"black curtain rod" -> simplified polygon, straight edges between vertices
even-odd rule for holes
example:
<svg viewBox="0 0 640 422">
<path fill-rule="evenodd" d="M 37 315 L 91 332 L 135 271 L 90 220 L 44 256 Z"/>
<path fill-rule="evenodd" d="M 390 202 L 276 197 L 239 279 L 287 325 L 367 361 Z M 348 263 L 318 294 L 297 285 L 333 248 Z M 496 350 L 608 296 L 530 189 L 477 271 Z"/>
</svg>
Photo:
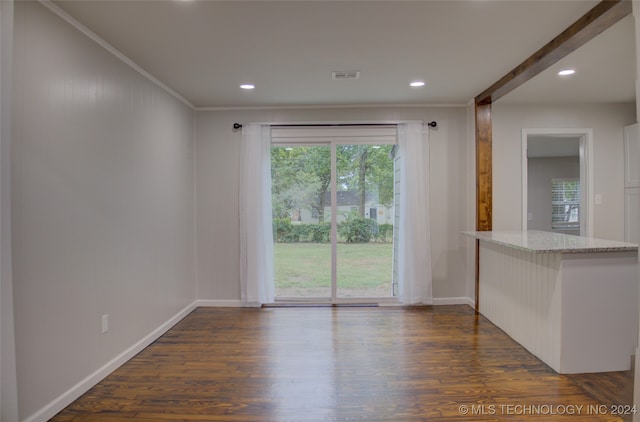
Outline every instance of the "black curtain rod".
<svg viewBox="0 0 640 422">
<path fill-rule="evenodd" d="M 377 123 L 373 123 L 369 124 L 365 123 L 359 124 L 347 124 L 349 123 L 341 124 L 316 124 L 310 123 L 308 124 L 283 124 L 271 125 L 271 127 L 329 127 L 352 126 L 389 126 L 394 124 Z M 437 121 L 432 121 L 425 124 L 433 129 L 437 127 Z M 239 123 L 233 123 L 233 129 L 236 130 L 240 129 L 244 126 Z"/>
</svg>

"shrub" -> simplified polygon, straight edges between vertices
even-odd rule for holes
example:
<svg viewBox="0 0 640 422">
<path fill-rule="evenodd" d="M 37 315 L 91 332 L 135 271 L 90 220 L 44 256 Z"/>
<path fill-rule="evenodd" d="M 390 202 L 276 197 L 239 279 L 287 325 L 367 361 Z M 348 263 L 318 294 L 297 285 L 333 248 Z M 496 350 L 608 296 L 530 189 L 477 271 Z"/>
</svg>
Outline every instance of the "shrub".
<svg viewBox="0 0 640 422">
<path fill-rule="evenodd" d="M 298 242 L 299 240 L 299 233 L 294 232 L 294 227 L 291 223 L 289 217 L 283 218 L 277 218 L 273 220 L 273 229 L 274 241 L 279 242 L 285 243 Z"/>
<path fill-rule="evenodd" d="M 292 229 L 291 242 L 303 242 L 307 241 L 308 237 L 308 225 L 304 224 L 292 224 Z"/>
<path fill-rule="evenodd" d="M 373 220 L 359 217 L 353 214 L 349 214 L 346 220 L 338 224 L 338 233 L 344 238 L 347 243 L 364 243 L 369 242 L 372 232 L 372 223 L 376 223 Z"/>
<path fill-rule="evenodd" d="M 310 224 L 309 230 L 311 234 L 311 241 L 317 243 L 326 243 L 330 241 L 331 223 L 325 222 L 320 222 L 322 223 Z"/>
<path fill-rule="evenodd" d="M 292 224 L 289 217 L 273 219 L 273 227 L 274 241 L 280 243 L 296 243 L 303 242 L 326 243 L 330 242 L 331 223 L 327 222 L 304 224 Z M 346 220 L 338 224 L 338 233 L 345 242 L 350 243 L 367 243 L 373 238 L 374 241 L 385 242 L 391 241 L 393 233 L 393 226 L 390 224 L 383 224 L 379 225 L 376 221 L 366 218 L 361 218 L 352 213 L 348 215 Z"/>
<path fill-rule="evenodd" d="M 306 224 L 292 224 L 289 218 L 275 218 L 273 222 L 274 241 L 280 243 L 314 242 L 315 243 L 326 243 L 330 241 L 330 230 L 331 224 L 327 222 Z"/>
<path fill-rule="evenodd" d="M 380 224 L 378 227 L 378 240 L 382 242 L 387 242 L 392 241 L 393 237 L 393 225 L 391 224 Z"/>
</svg>

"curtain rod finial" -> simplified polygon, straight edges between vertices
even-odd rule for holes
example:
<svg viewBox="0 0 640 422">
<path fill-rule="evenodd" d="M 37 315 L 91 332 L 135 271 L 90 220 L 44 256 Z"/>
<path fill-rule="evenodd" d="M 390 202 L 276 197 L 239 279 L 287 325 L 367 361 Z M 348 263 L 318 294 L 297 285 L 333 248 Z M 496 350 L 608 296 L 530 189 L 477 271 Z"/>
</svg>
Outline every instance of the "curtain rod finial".
<svg viewBox="0 0 640 422">
<path fill-rule="evenodd" d="M 435 128 L 437 127 L 437 122 L 435 121 L 430 121 L 432 122 L 428 122 L 427 125 L 428 127 Z"/>
<path fill-rule="evenodd" d="M 243 127 L 242 124 L 236 123 L 233 124 L 233 129 L 236 130 L 241 129 Z"/>
</svg>

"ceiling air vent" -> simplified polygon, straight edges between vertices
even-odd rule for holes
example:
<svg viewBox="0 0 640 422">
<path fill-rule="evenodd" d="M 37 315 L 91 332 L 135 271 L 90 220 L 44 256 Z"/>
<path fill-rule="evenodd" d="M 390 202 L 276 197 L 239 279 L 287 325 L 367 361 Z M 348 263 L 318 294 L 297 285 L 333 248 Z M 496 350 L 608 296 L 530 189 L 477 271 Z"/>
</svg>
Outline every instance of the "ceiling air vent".
<svg viewBox="0 0 640 422">
<path fill-rule="evenodd" d="M 335 80 L 344 80 L 359 79 L 360 75 L 360 71 L 333 71 L 332 74 L 332 79 Z"/>
</svg>

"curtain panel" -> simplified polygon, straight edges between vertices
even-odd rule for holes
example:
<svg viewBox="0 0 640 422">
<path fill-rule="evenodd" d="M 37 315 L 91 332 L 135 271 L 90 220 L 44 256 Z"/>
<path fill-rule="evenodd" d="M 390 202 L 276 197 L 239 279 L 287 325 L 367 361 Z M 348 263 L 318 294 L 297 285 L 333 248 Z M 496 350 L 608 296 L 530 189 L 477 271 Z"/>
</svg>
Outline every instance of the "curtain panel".
<svg viewBox="0 0 640 422">
<path fill-rule="evenodd" d="M 400 178 L 399 230 L 398 241 L 398 272 L 399 298 L 400 302 L 407 305 L 424 304 L 433 304 L 432 293 L 431 257 L 430 236 L 429 147 L 428 128 L 424 128 L 421 122 L 398 124 L 398 135 Z"/>
<path fill-rule="evenodd" d="M 243 125 L 240 158 L 240 189 L 239 202 L 240 224 L 240 270 L 241 300 L 244 306 L 257 306 L 274 301 L 275 287 L 274 279 L 272 217 L 271 182 L 271 129 L 269 125 L 252 123 Z"/>
</svg>

